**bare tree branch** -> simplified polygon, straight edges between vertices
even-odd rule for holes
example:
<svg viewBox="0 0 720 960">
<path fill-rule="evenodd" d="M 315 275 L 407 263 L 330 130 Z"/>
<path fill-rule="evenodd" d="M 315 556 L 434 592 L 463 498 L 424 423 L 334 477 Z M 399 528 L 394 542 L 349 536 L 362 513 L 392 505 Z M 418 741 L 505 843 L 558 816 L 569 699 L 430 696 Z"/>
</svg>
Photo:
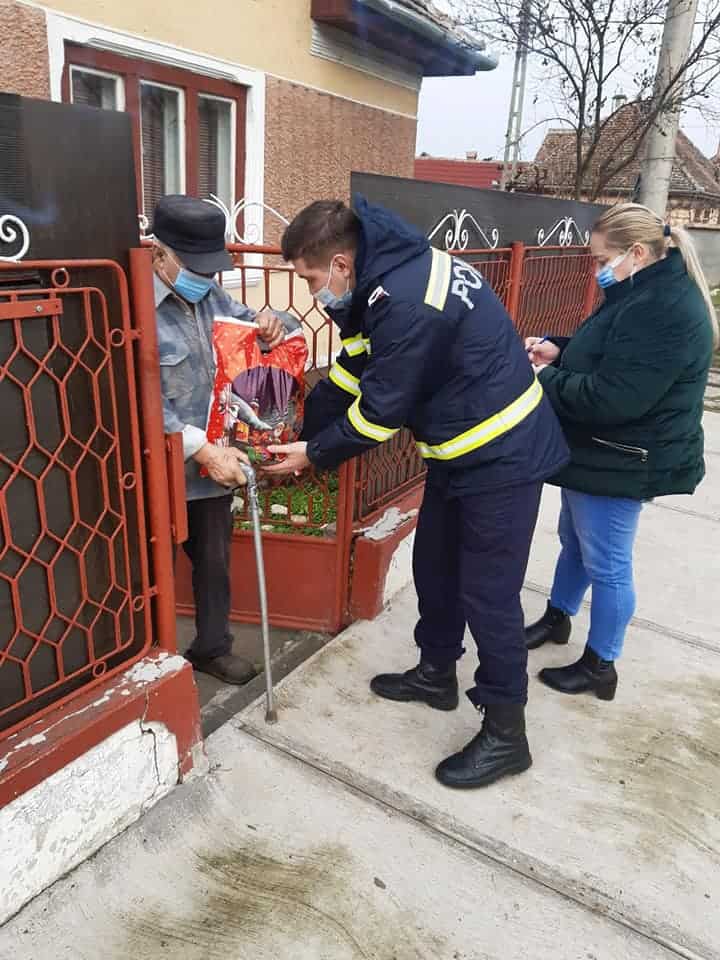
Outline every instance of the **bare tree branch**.
<svg viewBox="0 0 720 960">
<path fill-rule="evenodd" d="M 567 124 L 574 134 L 575 158 L 572 191 L 576 199 L 589 194 L 592 199 L 607 190 L 609 183 L 638 159 L 650 128 L 664 117 L 691 106 L 699 108 L 707 117 L 720 115 L 720 68 L 720 0 L 704 0 L 698 19 L 693 48 L 676 75 L 668 79 L 663 90 L 655 89 L 656 61 L 668 0 L 529 0 L 527 7 L 522 0 L 454 0 L 454 16 L 469 30 L 478 32 L 510 52 L 520 47 L 544 70 L 543 87 L 545 94 L 551 86 L 560 105 L 554 120 Z M 608 135 L 609 101 L 624 74 L 630 100 L 643 101 L 629 130 L 624 131 L 624 150 L 603 151 L 603 137 Z M 525 6 L 528 30 L 522 28 L 520 14 Z M 627 77 L 629 64 L 633 66 L 633 77 Z"/>
</svg>

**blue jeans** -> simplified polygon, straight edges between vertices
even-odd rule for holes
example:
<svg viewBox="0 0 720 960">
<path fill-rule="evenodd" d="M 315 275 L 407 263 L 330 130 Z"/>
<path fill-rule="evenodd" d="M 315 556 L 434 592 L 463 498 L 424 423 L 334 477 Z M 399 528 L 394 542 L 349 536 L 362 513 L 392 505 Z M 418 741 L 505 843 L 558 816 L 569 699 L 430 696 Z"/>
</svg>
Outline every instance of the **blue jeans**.
<svg viewBox="0 0 720 960">
<path fill-rule="evenodd" d="M 556 568 L 550 603 L 571 616 L 577 613 L 588 588 L 592 584 L 591 620 L 588 644 L 603 660 L 615 661 L 622 651 L 625 632 L 635 610 L 636 599 L 633 579 L 632 552 L 642 505 L 641 501 L 623 498 L 597 496 L 564 489 L 558 531 L 562 547 Z"/>
</svg>

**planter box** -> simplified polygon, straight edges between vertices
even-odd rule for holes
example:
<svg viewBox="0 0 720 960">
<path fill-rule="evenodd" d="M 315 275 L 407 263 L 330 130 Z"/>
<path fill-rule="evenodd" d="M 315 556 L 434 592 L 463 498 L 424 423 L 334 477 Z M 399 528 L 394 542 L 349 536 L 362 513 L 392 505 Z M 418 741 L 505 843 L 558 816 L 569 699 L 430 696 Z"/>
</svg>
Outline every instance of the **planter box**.
<svg viewBox="0 0 720 960">
<path fill-rule="evenodd" d="M 342 608 L 346 587 L 340 588 L 342 584 L 347 584 L 346 565 L 338 539 L 286 534 L 263 533 L 263 541 L 269 612 L 271 624 L 277 627 L 335 633 L 343 626 Z M 259 622 L 259 604 L 253 538 L 249 531 L 238 531 L 233 534 L 231 553 L 232 619 L 248 622 Z M 178 613 L 193 614 L 193 604 L 190 565 L 185 553 L 179 550 L 176 578 Z"/>
<path fill-rule="evenodd" d="M 412 548 L 418 512 L 423 492 L 421 488 L 408 494 L 391 507 L 386 509 L 382 517 L 368 529 L 358 532 L 354 544 L 352 571 L 349 596 L 349 622 L 362 619 L 371 620 L 378 616 L 388 602 L 402 589 L 412 581 Z M 394 515 L 397 519 L 389 524 L 384 524 L 384 520 L 392 520 Z"/>
<path fill-rule="evenodd" d="M 338 512 L 338 533 L 332 537 L 264 532 L 263 542 L 270 622 L 277 627 L 335 633 L 356 619 L 372 619 L 379 614 L 390 595 L 411 581 L 411 538 L 416 522 L 416 515 L 422 496 L 422 487 L 399 497 L 397 501 L 366 521 L 365 529 L 353 532 L 347 518 L 352 502 L 352 498 L 340 496 Z M 251 531 L 237 530 L 233 534 L 231 550 L 231 619 L 257 624 L 260 617 L 253 537 Z M 179 549 L 176 568 L 177 609 L 180 614 L 193 615 L 193 601 L 190 564 L 183 551 Z M 397 513 L 398 523 L 386 523 Z"/>
</svg>

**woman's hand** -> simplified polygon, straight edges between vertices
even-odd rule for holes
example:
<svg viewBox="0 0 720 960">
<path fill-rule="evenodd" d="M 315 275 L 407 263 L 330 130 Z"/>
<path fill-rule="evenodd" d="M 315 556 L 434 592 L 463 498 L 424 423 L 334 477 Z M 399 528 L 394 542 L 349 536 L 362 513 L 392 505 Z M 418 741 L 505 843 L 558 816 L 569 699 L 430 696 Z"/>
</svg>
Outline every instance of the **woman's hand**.
<svg viewBox="0 0 720 960">
<path fill-rule="evenodd" d="M 560 348 L 548 340 L 543 338 L 535 337 L 530 337 L 525 340 L 525 349 L 533 366 L 537 368 L 554 363 L 560 355 Z"/>
</svg>

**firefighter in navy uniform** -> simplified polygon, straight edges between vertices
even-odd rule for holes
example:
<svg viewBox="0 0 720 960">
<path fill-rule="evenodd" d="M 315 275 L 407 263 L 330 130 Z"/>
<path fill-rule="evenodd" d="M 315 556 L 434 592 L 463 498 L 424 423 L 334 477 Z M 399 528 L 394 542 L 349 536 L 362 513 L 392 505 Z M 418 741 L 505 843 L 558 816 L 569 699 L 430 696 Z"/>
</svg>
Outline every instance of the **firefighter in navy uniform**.
<svg viewBox="0 0 720 960">
<path fill-rule="evenodd" d="M 426 238 L 390 212 L 356 196 L 353 211 L 338 201 L 319 201 L 304 209 L 287 228 L 282 241 L 283 253 L 339 326 L 344 347 L 328 377 L 309 394 L 302 442 L 273 448 L 288 458 L 267 473 L 296 473 L 310 464 L 326 470 L 391 438 L 403 426 L 410 428 L 429 470 L 415 538 L 414 571 L 420 614 L 414 637 L 420 650 L 420 663 L 405 673 L 375 676 L 370 686 L 378 696 L 397 701 L 422 701 L 441 711 L 458 707 L 457 666 L 467 625 L 477 645 L 480 661 L 468 699 L 484 714 L 480 732 L 462 751 L 439 764 L 435 776 L 449 787 L 481 787 L 532 765 L 525 729 L 524 709 L 527 699 L 527 659 L 520 596 L 539 507 L 542 483 L 569 461 L 562 432 L 505 309 L 480 274 L 464 261 L 432 248 Z"/>
</svg>

